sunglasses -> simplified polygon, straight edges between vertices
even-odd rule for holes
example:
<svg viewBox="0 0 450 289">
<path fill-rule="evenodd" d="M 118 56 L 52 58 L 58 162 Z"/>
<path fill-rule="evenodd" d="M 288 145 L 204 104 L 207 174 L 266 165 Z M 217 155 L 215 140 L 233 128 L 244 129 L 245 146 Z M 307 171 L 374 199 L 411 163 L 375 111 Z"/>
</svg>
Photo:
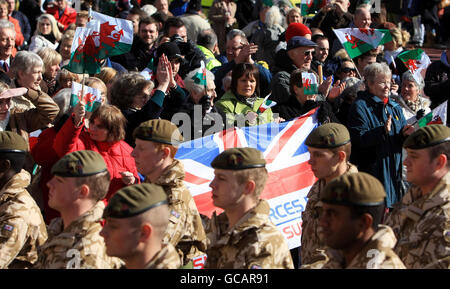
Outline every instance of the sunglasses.
<svg viewBox="0 0 450 289">
<path fill-rule="evenodd" d="M 346 73 L 355 72 L 356 72 L 356 69 L 354 68 L 344 67 L 346 68 L 342 68 L 342 72 Z"/>
<path fill-rule="evenodd" d="M 304 56 L 313 56 L 313 52 L 311 49 L 310 51 L 306 51 L 304 52 Z"/>
</svg>

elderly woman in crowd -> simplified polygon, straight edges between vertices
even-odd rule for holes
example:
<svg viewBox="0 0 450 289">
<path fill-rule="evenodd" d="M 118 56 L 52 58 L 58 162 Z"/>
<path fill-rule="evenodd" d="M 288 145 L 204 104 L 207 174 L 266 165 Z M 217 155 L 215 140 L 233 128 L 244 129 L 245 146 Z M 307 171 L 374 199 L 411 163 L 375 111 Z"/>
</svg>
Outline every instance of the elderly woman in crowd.
<svg viewBox="0 0 450 289">
<path fill-rule="evenodd" d="M 132 146 L 134 146 L 134 140 L 132 135 L 135 128 L 145 121 L 152 119 L 159 118 L 165 106 L 166 93 L 173 78 L 171 64 L 166 56 L 162 55 L 159 59 L 156 74 L 157 87 L 152 94 L 154 86 L 153 82 L 145 79 L 142 75 L 135 73 L 122 74 L 113 83 L 111 89 L 111 104 L 116 105 L 122 112 L 127 120 L 126 133 L 125 141 Z M 172 92 L 170 97 L 177 98 L 176 89 Z M 184 91 L 180 98 L 185 99 Z M 178 107 L 171 109 L 177 109 Z"/>
<path fill-rule="evenodd" d="M 58 86 L 56 79 L 57 74 L 60 70 L 60 64 L 62 59 L 60 54 L 50 47 L 46 47 L 39 50 L 38 55 L 40 56 L 44 63 L 43 81 L 41 82 L 41 86 L 45 92 L 46 89 L 48 95 L 53 96 L 57 92 Z"/>
<path fill-rule="evenodd" d="M 189 137 L 185 131 L 183 131 L 183 136 L 185 140 L 189 140 L 218 132 L 223 129 L 223 122 L 214 105 L 214 101 L 217 95 L 216 95 L 214 79 L 214 74 L 208 70 L 206 70 L 206 86 L 198 83 L 196 76 L 198 70 L 194 70 L 187 74 L 184 80 L 186 90 L 189 90 L 189 98 L 184 106 L 179 111 L 185 114 L 182 115 L 183 124 L 182 128 L 185 128 L 184 120 L 185 120 L 184 116 L 189 116 L 191 132 Z M 172 119 L 177 123 L 178 119 Z"/>
<path fill-rule="evenodd" d="M 402 108 L 403 113 L 408 124 L 412 124 L 426 114 L 430 112 L 430 103 L 429 99 L 422 97 L 422 93 L 424 86 L 424 79 L 420 76 L 417 80 L 409 70 L 402 74 L 401 93 L 399 96 L 394 96 L 393 98 Z"/>
<path fill-rule="evenodd" d="M 282 25 L 282 17 L 278 6 L 272 6 L 266 11 L 264 19 L 264 25 L 254 33 L 251 37 L 250 42 L 258 45 L 258 49 L 253 58 L 258 61 L 265 61 L 270 68 L 273 65 L 275 56 L 274 52 L 279 42 L 279 38 L 281 34 L 285 30 Z"/>
<path fill-rule="evenodd" d="M 57 48 L 62 35 L 58 28 L 57 23 L 55 19 L 52 15 L 48 14 L 42 14 L 37 20 L 37 27 L 33 37 L 31 39 L 31 43 L 28 49 L 33 52 L 38 52 L 41 48 L 45 47 L 49 47 L 53 49 Z"/>
<path fill-rule="evenodd" d="M 226 127 L 238 126 L 238 127 L 259 125 L 274 121 L 272 110 L 269 108 L 262 112 L 257 112 L 263 103 L 263 98 L 259 98 L 259 72 L 255 65 L 247 63 L 240 63 L 235 66 L 232 71 L 232 81 L 230 90 L 225 93 L 216 103 L 217 110 L 226 118 Z"/>
<path fill-rule="evenodd" d="M 11 64 L 10 72 L 13 78 L 13 87 L 23 87 L 36 94 L 48 96 L 46 93 L 41 90 L 41 82 L 43 79 L 42 74 L 44 70 L 44 64 L 41 58 L 35 53 L 27 51 L 19 51 Z M 30 99 L 22 96 L 14 98 L 13 102 L 14 102 L 16 107 L 20 107 L 22 109 L 27 109 L 35 107 L 34 102 Z"/>
<path fill-rule="evenodd" d="M 106 197 L 107 201 L 119 189 L 127 185 L 137 183 L 139 179 L 134 160 L 131 156 L 132 148 L 124 141 L 125 133 L 126 119 L 118 108 L 107 104 L 103 104 L 91 114 L 88 129 L 84 126 L 84 120 L 86 113 L 84 103 L 80 101 L 74 108 L 74 113 L 67 120 L 57 134 L 52 147 L 60 158 L 71 152 L 82 150 L 92 150 L 101 154 L 106 164 L 111 177 L 111 183 Z"/>
<path fill-rule="evenodd" d="M 379 179 L 384 186 L 387 194 L 386 201 L 387 208 L 392 208 L 394 204 L 401 200 L 405 192 L 402 183 L 402 146 L 404 139 L 414 131 L 413 127 L 407 124 L 400 105 L 390 99 L 391 72 L 386 64 L 374 63 L 366 66 L 363 73 L 365 80 L 366 90 L 358 93 L 358 97 L 352 105 L 349 112 L 348 119 L 348 127 L 350 132 L 352 144 L 352 149 L 351 162 L 358 166 L 359 170 L 371 174 Z"/>
</svg>

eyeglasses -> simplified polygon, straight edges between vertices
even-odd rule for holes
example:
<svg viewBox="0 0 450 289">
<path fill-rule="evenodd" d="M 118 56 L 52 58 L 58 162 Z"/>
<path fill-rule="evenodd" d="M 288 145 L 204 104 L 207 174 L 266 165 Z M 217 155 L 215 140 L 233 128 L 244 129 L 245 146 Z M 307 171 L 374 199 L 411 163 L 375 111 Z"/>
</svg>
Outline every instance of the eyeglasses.
<svg viewBox="0 0 450 289">
<path fill-rule="evenodd" d="M 304 56 L 313 56 L 313 52 L 311 49 L 310 51 L 306 51 L 304 52 Z"/>
<path fill-rule="evenodd" d="M 343 69 L 342 67 L 342 72 L 346 73 L 355 72 L 356 72 L 356 69 L 355 68 L 345 67 Z"/>
</svg>

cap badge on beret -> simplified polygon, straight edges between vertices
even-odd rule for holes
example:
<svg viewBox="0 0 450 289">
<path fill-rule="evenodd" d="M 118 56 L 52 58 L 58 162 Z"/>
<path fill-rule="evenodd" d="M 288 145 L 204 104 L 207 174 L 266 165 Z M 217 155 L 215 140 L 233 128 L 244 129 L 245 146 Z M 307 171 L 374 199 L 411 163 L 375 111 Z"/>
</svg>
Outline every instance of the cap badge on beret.
<svg viewBox="0 0 450 289">
<path fill-rule="evenodd" d="M 234 154 L 230 154 L 228 158 L 228 165 L 234 167 L 238 167 L 242 166 L 243 162 L 243 157 L 240 155 Z"/>
<path fill-rule="evenodd" d="M 81 161 L 82 160 L 75 160 L 67 162 L 67 168 L 68 172 L 72 172 L 74 174 L 81 175 L 83 172 L 83 165 Z"/>
<path fill-rule="evenodd" d="M 333 147 L 336 143 L 335 138 L 333 134 L 328 134 L 330 135 L 322 136 L 321 137 L 321 142 L 325 145 L 333 145 Z"/>
</svg>

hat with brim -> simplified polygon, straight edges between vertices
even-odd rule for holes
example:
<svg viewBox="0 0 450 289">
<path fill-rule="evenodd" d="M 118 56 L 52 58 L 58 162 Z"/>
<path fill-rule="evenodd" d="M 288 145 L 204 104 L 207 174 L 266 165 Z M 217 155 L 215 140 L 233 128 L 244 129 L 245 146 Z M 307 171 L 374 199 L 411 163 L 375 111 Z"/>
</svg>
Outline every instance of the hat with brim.
<svg viewBox="0 0 450 289">
<path fill-rule="evenodd" d="M 293 36 L 287 43 L 287 51 L 291 50 L 292 49 L 300 47 L 316 47 L 317 45 L 317 44 L 310 40 L 304 37 L 298 36 Z"/>
<path fill-rule="evenodd" d="M 14 88 L 8 89 L 2 93 L 0 95 L 0 99 L 12 98 L 13 97 L 21 96 L 27 93 L 28 89 L 26 88 L 20 87 L 22 88 Z"/>
</svg>

